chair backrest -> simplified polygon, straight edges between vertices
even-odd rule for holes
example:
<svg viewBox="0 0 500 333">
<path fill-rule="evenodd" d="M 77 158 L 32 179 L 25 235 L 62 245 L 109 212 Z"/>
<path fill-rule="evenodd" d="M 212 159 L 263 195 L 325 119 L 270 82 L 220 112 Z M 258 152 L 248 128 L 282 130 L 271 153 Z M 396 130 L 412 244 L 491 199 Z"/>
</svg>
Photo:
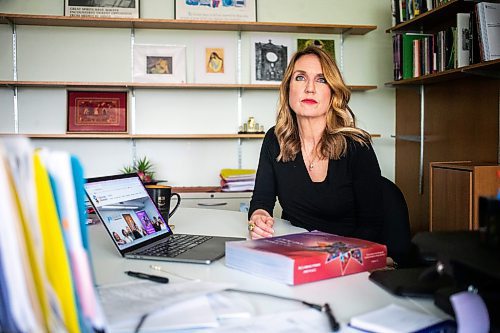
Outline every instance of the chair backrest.
<svg viewBox="0 0 500 333">
<path fill-rule="evenodd" d="M 403 194 L 399 188 L 389 179 L 382 177 L 381 188 L 382 186 L 384 220 L 383 227 L 383 240 L 388 250 L 388 256 L 394 259 L 399 266 L 411 266 L 413 259 L 413 249 L 411 241 L 411 234 L 409 220 L 408 208 Z"/>
</svg>

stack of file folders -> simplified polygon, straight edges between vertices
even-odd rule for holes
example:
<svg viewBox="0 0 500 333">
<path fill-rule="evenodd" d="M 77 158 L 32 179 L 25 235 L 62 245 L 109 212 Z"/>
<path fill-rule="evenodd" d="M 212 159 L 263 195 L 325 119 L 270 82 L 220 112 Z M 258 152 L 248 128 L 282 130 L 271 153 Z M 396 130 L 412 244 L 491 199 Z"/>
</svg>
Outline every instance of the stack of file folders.
<svg viewBox="0 0 500 333">
<path fill-rule="evenodd" d="M 256 171 L 253 169 L 222 169 L 220 173 L 222 191 L 228 192 L 249 191 L 253 191 L 255 185 L 255 181 Z"/>
<path fill-rule="evenodd" d="M 103 331 L 105 327 L 105 320 L 93 281 L 85 223 L 86 218 L 83 187 L 84 179 L 81 164 L 75 157 L 63 152 L 50 151 L 46 149 L 35 150 L 27 138 L 0 138 L 0 209 L 2 216 L 0 238 L 0 332 L 80 332 Z"/>
</svg>

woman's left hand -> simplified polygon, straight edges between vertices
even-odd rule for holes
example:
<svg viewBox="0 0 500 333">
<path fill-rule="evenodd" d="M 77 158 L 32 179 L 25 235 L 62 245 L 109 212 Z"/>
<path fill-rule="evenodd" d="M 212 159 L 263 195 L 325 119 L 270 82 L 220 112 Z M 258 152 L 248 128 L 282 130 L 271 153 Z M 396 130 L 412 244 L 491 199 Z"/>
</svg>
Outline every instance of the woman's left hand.
<svg viewBox="0 0 500 333">
<path fill-rule="evenodd" d="M 248 231 L 249 229 L 251 239 L 256 239 L 268 237 L 272 237 L 274 233 L 273 227 L 274 223 L 274 219 L 266 212 L 261 214 L 260 210 L 254 212 L 251 217 L 248 223 Z"/>
</svg>

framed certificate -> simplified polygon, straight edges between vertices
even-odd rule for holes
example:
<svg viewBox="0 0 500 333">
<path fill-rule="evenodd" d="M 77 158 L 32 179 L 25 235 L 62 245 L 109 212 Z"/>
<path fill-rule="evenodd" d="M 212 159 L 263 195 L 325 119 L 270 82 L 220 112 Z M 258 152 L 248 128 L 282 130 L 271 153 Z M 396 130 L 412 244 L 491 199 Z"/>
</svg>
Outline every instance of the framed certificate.
<svg viewBox="0 0 500 333">
<path fill-rule="evenodd" d="M 67 116 L 67 133 L 127 133 L 127 92 L 80 91 L 67 91 L 67 98 L 68 107 Z"/>
</svg>

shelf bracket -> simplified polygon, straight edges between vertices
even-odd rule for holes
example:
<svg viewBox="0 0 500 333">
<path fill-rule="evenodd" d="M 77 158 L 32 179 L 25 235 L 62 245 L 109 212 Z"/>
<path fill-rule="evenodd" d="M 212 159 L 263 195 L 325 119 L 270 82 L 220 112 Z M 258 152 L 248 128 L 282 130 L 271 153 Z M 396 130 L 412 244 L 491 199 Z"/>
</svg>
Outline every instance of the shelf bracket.
<svg viewBox="0 0 500 333">
<path fill-rule="evenodd" d="M 18 81 L 17 60 L 17 33 L 16 24 L 9 20 L 9 24 L 11 25 L 12 31 L 12 53 L 13 75 L 13 81 Z M 13 85 L 13 102 L 14 124 L 14 133 L 19 134 L 19 121 L 18 98 L 18 87 Z"/>
<path fill-rule="evenodd" d="M 343 31 L 341 35 L 340 33 L 340 64 L 339 69 L 343 76 L 344 74 L 344 33 Z"/>
<path fill-rule="evenodd" d="M 137 142 L 135 138 L 132 138 L 131 141 L 131 149 L 132 161 L 132 165 L 134 165 L 135 167 L 137 160 Z"/>
<path fill-rule="evenodd" d="M 241 72 L 242 64 L 242 32 L 238 30 L 237 53 L 237 81 L 239 85 L 242 81 L 242 70 Z M 243 89 L 241 86 L 238 90 L 237 107 L 237 118 L 236 131 L 242 122 L 243 116 L 242 103 L 243 93 Z M 237 148 L 238 164 L 238 168 L 242 168 L 242 140 L 238 139 L 237 145 L 236 150 Z"/>
<path fill-rule="evenodd" d="M 420 84 L 420 141 L 420 146 L 419 169 L 419 175 L 418 190 L 420 195 L 423 195 L 424 189 L 424 154 L 425 132 L 425 86 Z"/>
</svg>

